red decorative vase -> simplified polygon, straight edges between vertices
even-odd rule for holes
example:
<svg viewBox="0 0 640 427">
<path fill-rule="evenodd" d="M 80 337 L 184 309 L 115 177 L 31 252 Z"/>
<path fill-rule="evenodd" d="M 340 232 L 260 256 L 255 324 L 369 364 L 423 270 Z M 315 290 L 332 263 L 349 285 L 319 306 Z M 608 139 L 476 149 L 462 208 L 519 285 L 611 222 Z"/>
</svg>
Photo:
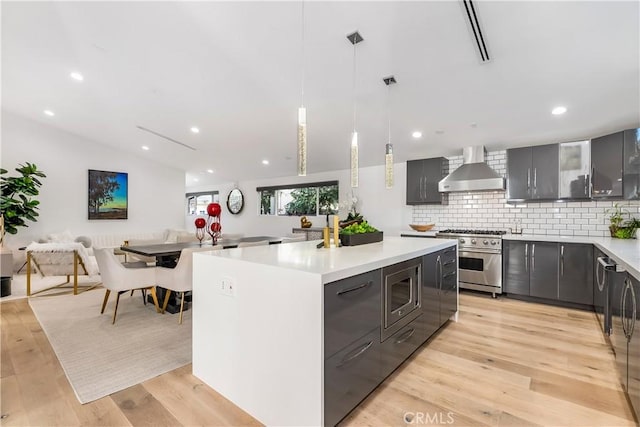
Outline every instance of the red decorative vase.
<svg viewBox="0 0 640 427">
<path fill-rule="evenodd" d="M 220 204 L 216 203 L 210 203 L 207 207 L 207 212 L 209 216 L 217 217 L 220 216 L 221 212 L 221 208 Z"/>
</svg>

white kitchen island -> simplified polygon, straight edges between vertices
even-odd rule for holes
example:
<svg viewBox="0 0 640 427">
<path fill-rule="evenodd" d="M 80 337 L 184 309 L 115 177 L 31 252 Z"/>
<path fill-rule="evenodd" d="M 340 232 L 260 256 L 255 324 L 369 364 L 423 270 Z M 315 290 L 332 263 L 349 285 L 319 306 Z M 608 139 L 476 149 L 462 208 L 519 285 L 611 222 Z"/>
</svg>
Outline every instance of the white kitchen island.
<svg viewBox="0 0 640 427">
<path fill-rule="evenodd" d="M 325 356 L 324 350 L 324 291 L 327 284 L 444 250 L 455 253 L 456 241 L 440 239 L 405 239 L 398 237 L 386 237 L 383 242 L 351 247 L 317 249 L 315 241 L 194 253 L 193 308 L 193 374 L 265 425 L 324 425 Z"/>
</svg>

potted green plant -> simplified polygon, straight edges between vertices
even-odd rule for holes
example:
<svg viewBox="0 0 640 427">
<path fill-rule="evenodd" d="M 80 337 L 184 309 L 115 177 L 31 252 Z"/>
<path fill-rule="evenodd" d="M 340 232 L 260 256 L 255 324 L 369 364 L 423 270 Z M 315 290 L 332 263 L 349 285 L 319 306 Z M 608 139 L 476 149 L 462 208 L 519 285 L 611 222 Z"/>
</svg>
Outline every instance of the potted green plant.
<svg viewBox="0 0 640 427">
<path fill-rule="evenodd" d="M 609 227 L 611 237 L 623 239 L 629 239 L 634 237 L 636 230 L 640 224 L 640 221 L 634 218 L 630 218 L 629 212 L 617 203 L 608 211 L 610 224 Z"/>
<path fill-rule="evenodd" d="M 26 221 L 37 221 L 38 214 L 37 209 L 40 202 L 33 197 L 39 195 L 39 188 L 42 184 L 38 178 L 43 178 L 47 176 L 42 172 L 38 170 L 36 164 L 27 163 L 15 169 L 20 175 L 16 177 L 1 176 L 1 196 L 0 209 L 2 212 L 4 220 L 4 227 L 6 231 L 11 234 L 16 234 L 19 227 L 28 227 Z M 0 169 L 0 175 L 5 175 L 8 171 L 4 169 Z"/>
<path fill-rule="evenodd" d="M 28 227 L 26 221 L 37 221 L 39 201 L 33 198 L 39 195 L 39 188 L 42 184 L 38 178 L 47 177 L 44 173 L 38 170 L 36 164 L 27 163 L 15 169 L 20 175 L 15 177 L 4 176 L 8 171 L 0 167 L 1 192 L 0 209 L 0 241 L 1 259 L 3 275 L 1 279 L 0 296 L 6 296 L 11 294 L 11 274 L 5 276 L 5 271 L 12 272 L 13 259 L 11 250 L 3 248 L 5 231 L 11 234 L 16 234 L 19 227 Z"/>
</svg>

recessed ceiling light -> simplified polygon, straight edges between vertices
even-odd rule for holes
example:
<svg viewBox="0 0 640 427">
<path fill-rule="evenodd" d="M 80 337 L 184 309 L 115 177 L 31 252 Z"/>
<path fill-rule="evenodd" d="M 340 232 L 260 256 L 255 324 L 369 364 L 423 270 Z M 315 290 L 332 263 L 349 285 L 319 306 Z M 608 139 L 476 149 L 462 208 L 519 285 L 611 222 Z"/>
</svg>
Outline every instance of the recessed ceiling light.
<svg viewBox="0 0 640 427">
<path fill-rule="evenodd" d="M 197 127 L 192 127 L 190 128 L 191 132 L 196 134 L 200 132 L 199 128 Z"/>
<path fill-rule="evenodd" d="M 71 72 L 69 76 L 75 80 L 79 81 L 83 81 L 84 79 L 83 75 L 81 73 L 77 72 Z"/>
<path fill-rule="evenodd" d="M 214 172 L 214 170 L 212 169 L 208 169 L 207 172 L 211 174 L 215 173 Z"/>
<path fill-rule="evenodd" d="M 198 182 L 200 180 L 198 178 L 194 178 L 193 180 L 194 182 Z"/>
<path fill-rule="evenodd" d="M 269 163 L 269 161 L 265 159 L 266 160 L 262 160 L 262 164 L 264 165 L 268 165 Z"/>
<path fill-rule="evenodd" d="M 145 145 L 146 146 L 142 146 L 141 148 L 146 151 L 150 150 L 150 147 L 149 147 Z"/>
<path fill-rule="evenodd" d="M 55 113 L 53 111 L 49 110 L 44 110 L 44 114 L 51 117 L 55 116 Z"/>
<path fill-rule="evenodd" d="M 561 115 L 567 112 L 567 108 L 563 106 L 557 106 L 552 110 L 552 114 L 555 115 Z"/>
<path fill-rule="evenodd" d="M 422 132 L 418 131 L 414 131 L 412 134 L 412 137 L 416 139 L 421 138 L 422 136 Z"/>
<path fill-rule="evenodd" d="M 475 128 L 477 127 L 477 123 L 473 122 L 471 124 L 470 122 L 470 126 L 471 128 Z"/>
<path fill-rule="evenodd" d="M 444 134 L 444 130 L 438 129 L 440 130 L 436 130 L 435 133 L 436 134 L 440 135 Z"/>
</svg>

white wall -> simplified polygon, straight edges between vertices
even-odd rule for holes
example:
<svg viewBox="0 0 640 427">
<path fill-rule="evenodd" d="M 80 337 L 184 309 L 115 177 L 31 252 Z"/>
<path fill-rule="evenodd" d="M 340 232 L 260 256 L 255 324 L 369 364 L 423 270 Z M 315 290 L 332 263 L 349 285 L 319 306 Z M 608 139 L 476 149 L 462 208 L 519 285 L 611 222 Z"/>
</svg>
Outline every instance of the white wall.
<svg viewBox="0 0 640 427">
<path fill-rule="evenodd" d="M 274 216 L 259 215 L 259 209 L 257 187 L 333 180 L 339 180 L 340 203 L 347 198 L 351 193 L 349 170 L 341 170 L 314 174 L 303 177 L 294 176 L 274 179 L 266 179 L 251 181 L 239 181 L 237 185 L 245 196 L 245 207 L 239 215 L 231 215 L 226 207 L 227 194 L 234 188 L 233 182 L 216 186 L 193 186 L 188 188 L 187 192 L 218 190 L 223 211 L 221 221 L 224 233 L 243 233 L 247 235 L 273 235 L 278 236 L 290 234 L 293 227 L 300 227 L 300 217 Z M 398 234 L 401 228 L 408 229 L 412 212 L 411 208 L 405 205 L 406 187 L 406 163 L 394 164 L 395 184 L 392 189 L 385 189 L 383 166 L 360 168 L 359 175 L 359 187 L 353 190 L 359 199 L 358 210 L 372 225 L 388 234 Z M 326 216 L 308 217 L 315 227 L 323 227 L 326 223 Z M 185 228 L 189 230 L 195 230 L 193 222 L 195 217 L 186 217 Z M 343 220 L 347 215 L 347 210 L 341 209 L 340 216 Z"/>
<path fill-rule="evenodd" d="M 2 127 L 1 166 L 9 171 L 9 175 L 15 175 L 15 167 L 24 162 L 34 163 L 46 174 L 38 198 L 40 202 L 38 222 L 30 223 L 28 228 L 20 228 L 16 235 L 6 235 L 8 247 L 14 249 L 50 233 L 68 230 L 75 235 L 90 235 L 129 232 L 148 232 L 159 231 L 169 228 L 182 228 L 184 220 L 184 171 L 155 163 L 143 158 L 25 118 L 2 110 Z M 87 205 L 88 169 L 128 172 L 128 220 L 88 220 Z"/>
</svg>

